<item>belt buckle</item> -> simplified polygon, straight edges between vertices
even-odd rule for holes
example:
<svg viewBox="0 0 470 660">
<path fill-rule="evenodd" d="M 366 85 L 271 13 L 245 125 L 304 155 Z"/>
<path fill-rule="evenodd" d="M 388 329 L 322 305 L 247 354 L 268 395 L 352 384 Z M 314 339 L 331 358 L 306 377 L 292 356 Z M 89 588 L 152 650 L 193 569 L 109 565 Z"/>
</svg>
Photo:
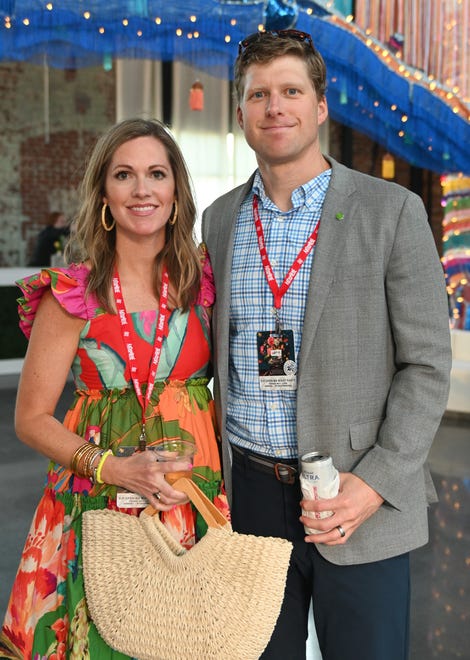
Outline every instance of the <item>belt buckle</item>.
<svg viewBox="0 0 470 660">
<path fill-rule="evenodd" d="M 274 463 L 274 469 L 275 475 L 278 481 L 291 485 L 295 484 L 295 478 L 298 470 L 294 467 L 280 463 Z"/>
</svg>

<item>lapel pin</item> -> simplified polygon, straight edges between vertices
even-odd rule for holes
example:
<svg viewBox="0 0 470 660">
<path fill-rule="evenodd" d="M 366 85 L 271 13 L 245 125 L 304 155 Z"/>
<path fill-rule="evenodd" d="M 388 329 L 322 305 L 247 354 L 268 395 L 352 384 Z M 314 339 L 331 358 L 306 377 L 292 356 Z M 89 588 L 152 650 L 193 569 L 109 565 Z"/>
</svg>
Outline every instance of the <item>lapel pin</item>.
<svg viewBox="0 0 470 660">
<path fill-rule="evenodd" d="M 336 216 L 335 216 L 337 220 L 343 220 L 344 218 L 344 214 L 341 212 L 336 213 Z"/>
</svg>

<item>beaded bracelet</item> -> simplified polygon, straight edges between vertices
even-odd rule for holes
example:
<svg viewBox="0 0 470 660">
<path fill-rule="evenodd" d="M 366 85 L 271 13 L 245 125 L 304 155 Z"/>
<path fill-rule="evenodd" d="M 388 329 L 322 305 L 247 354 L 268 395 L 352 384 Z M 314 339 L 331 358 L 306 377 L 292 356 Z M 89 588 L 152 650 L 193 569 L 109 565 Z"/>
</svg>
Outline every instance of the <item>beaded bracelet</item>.
<svg viewBox="0 0 470 660">
<path fill-rule="evenodd" d="M 95 462 L 96 456 L 93 457 L 90 466 L 90 478 L 92 482 L 94 485 L 97 483 L 96 476 L 98 466 L 101 459 L 107 450 L 103 449 L 99 452 L 98 456 L 98 460 L 95 465 Z"/>
<path fill-rule="evenodd" d="M 99 461 L 99 460 L 106 450 L 98 447 L 98 451 L 89 452 L 86 456 L 84 460 L 85 460 L 84 471 L 87 477 L 93 480 L 94 472 L 94 467 Z"/>
<path fill-rule="evenodd" d="M 109 449 L 104 452 L 99 461 L 97 465 L 94 469 L 93 479 L 95 483 L 101 484 L 105 483 L 104 482 L 101 477 L 101 472 L 104 464 L 106 460 L 109 456 L 113 454 L 112 450 Z"/>
</svg>

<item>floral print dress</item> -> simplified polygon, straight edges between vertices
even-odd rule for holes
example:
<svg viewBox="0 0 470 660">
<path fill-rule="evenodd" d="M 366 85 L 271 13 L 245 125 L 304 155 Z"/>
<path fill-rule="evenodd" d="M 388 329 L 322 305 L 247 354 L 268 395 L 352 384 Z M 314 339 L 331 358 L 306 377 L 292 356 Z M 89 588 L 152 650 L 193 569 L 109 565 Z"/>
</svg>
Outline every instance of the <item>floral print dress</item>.
<svg viewBox="0 0 470 660">
<path fill-rule="evenodd" d="M 110 648 L 100 637 L 89 615 L 86 604 L 81 563 L 81 515 L 84 510 L 106 508 L 117 509 L 115 486 L 92 483 L 60 465 L 50 462 L 44 492 L 34 515 L 10 598 L 0 638 L 0 657 L 40 660 L 77 659 L 123 659 L 128 657 Z M 86 321 L 72 367 L 75 388 L 74 398 L 64 420 L 65 426 L 84 438 L 120 455 L 137 446 L 141 429 L 142 411 L 131 381 L 118 317 L 101 309 L 93 295 L 85 296 L 88 270 L 84 264 L 61 269 L 46 269 L 19 282 L 23 295 L 19 300 L 20 328 L 29 337 L 37 308 L 44 293 L 49 290 L 67 312 Z M 210 375 L 209 310 L 214 301 L 214 288 L 209 262 L 205 259 L 201 287 L 197 301 L 187 312 L 177 309 L 167 312 L 167 332 L 164 340 L 154 389 L 146 410 L 146 429 L 149 445 L 165 437 L 194 440 L 197 449 L 194 459 L 193 479 L 228 518 L 229 514 L 222 483 L 218 443 L 216 439 L 214 404 L 207 385 Z M 133 329 L 133 341 L 138 362 L 139 382 L 147 382 L 156 326 L 157 310 L 127 314 Z M 188 503 L 160 515 L 166 526 L 185 547 L 189 548 L 205 533 L 205 523 Z M 142 509 L 124 509 L 125 514 L 138 515 Z"/>
</svg>

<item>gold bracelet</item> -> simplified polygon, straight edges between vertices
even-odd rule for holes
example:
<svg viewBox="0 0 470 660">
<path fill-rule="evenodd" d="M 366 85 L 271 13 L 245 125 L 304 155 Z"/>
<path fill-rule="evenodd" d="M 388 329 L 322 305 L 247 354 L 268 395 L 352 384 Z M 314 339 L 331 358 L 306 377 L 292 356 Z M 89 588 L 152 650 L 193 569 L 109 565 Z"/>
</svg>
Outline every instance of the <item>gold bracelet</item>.
<svg viewBox="0 0 470 660">
<path fill-rule="evenodd" d="M 101 449 L 94 444 L 90 444 L 88 450 L 82 454 L 81 458 L 77 467 L 78 472 L 85 478 L 90 478 L 94 474 L 91 466 L 98 455 L 101 455 Z"/>
<path fill-rule="evenodd" d="M 98 446 L 93 446 L 93 450 L 88 453 L 84 458 L 84 464 L 83 471 L 86 477 L 91 479 L 93 478 L 95 461 L 100 458 L 103 454 L 105 450 Z"/>
<path fill-rule="evenodd" d="M 100 459 L 98 464 L 94 471 L 94 477 L 95 483 L 101 484 L 105 483 L 104 482 L 101 477 L 101 472 L 104 464 L 106 460 L 109 456 L 113 454 L 112 450 L 108 449 L 103 454 Z"/>
<path fill-rule="evenodd" d="M 71 463 L 70 467 L 73 472 L 79 474 L 79 465 L 83 455 L 89 451 L 89 443 L 87 442 L 78 447 L 72 456 Z"/>
<path fill-rule="evenodd" d="M 92 466 L 97 457 L 102 455 L 104 450 L 98 446 L 88 442 L 80 446 L 73 455 L 71 461 L 71 470 L 80 477 L 91 478 L 93 474 L 93 470 Z"/>
</svg>

